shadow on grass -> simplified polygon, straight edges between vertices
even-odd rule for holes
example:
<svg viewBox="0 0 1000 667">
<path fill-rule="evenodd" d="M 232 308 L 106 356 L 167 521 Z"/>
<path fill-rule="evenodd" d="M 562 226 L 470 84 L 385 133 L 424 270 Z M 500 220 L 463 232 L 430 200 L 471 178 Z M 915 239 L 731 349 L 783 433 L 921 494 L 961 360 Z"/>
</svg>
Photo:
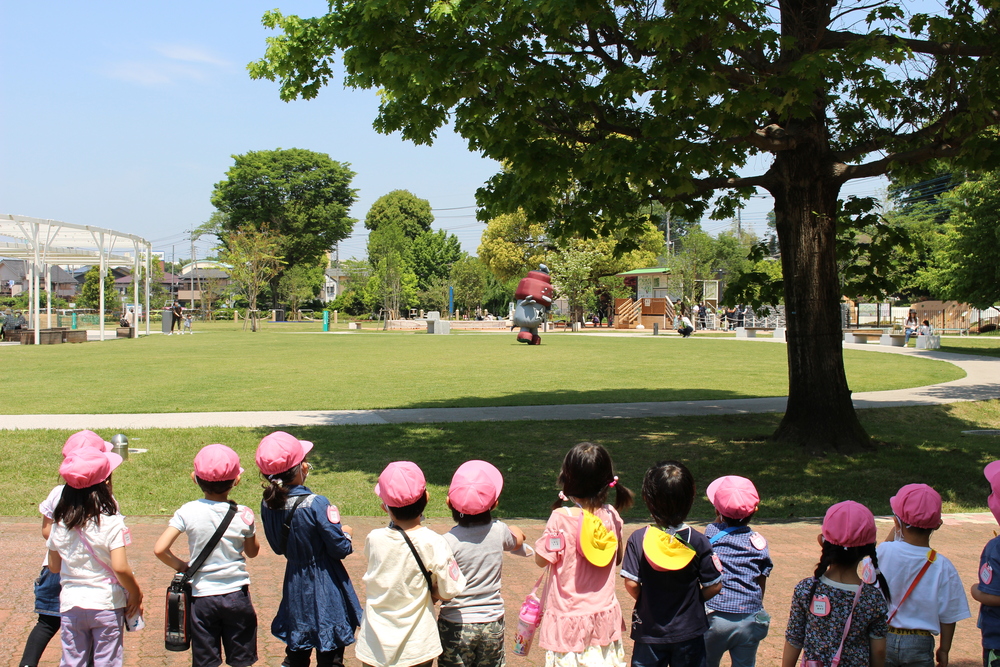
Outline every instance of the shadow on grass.
<svg viewBox="0 0 1000 667">
<path fill-rule="evenodd" d="M 357 474 L 363 496 L 370 493 L 380 471 L 392 460 L 413 460 L 421 466 L 433 493 L 428 516 L 446 515 L 444 496 L 454 470 L 467 459 L 480 458 L 494 463 L 506 476 L 498 515 L 510 517 L 545 517 L 557 495 L 555 483 L 564 453 L 575 443 L 590 440 L 606 446 L 612 454 L 621 483 L 639 493 L 645 469 L 660 459 L 681 459 L 694 473 L 698 490 L 691 518 L 710 521 L 714 513 L 702 491 L 714 477 L 736 473 L 753 479 L 761 495 L 760 518 L 820 517 L 829 505 L 848 498 L 863 502 L 877 514 L 890 514 L 889 499 L 904 483 L 923 482 L 933 485 L 945 500 L 945 511 L 983 511 L 989 490 L 981 471 L 984 465 L 995 458 L 1000 437 L 962 436 L 961 430 L 1000 426 L 1000 401 L 927 407 L 876 409 L 861 412 L 862 421 L 879 445 L 871 451 L 849 456 L 834 454 L 816 459 L 797 448 L 769 442 L 767 437 L 779 423 L 780 415 L 746 415 L 610 420 L 377 425 L 373 426 L 288 428 L 296 436 L 316 443 L 309 460 L 316 466 L 316 491 L 328 493 L 321 481 L 325 475 Z M 639 522 L 647 516 L 640 498 L 625 517 Z M 341 508 L 346 514 L 363 513 L 348 505 Z M 370 494 L 364 504 L 378 506 Z M 272 429 L 257 429 L 261 437 Z"/>
<path fill-rule="evenodd" d="M 718 400 L 760 398 L 762 394 L 729 389 L 717 389 L 693 387 L 652 389 L 641 386 L 621 388 L 597 389 L 565 389 L 541 391 L 530 390 L 514 391 L 503 396 L 467 396 L 437 400 L 413 401 L 397 406 L 402 409 L 423 409 L 469 407 L 527 406 L 631 403 Z"/>
</svg>

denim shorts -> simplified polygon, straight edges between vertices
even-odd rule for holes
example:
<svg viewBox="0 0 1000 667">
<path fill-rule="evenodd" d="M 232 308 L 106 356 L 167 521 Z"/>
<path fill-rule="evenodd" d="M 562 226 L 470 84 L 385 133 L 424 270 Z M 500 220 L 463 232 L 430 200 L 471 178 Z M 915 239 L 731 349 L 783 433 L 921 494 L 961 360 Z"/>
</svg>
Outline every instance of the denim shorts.
<svg viewBox="0 0 1000 667">
<path fill-rule="evenodd" d="M 50 571 L 48 567 L 43 566 L 38 577 L 34 582 L 35 610 L 36 614 L 56 616 L 60 616 L 60 603 L 59 598 L 61 590 L 60 575 Z"/>
<path fill-rule="evenodd" d="M 886 642 L 886 658 L 885 663 L 886 667 L 935 667 L 936 662 L 935 655 L 935 639 L 932 635 L 909 634 L 897 634 L 890 631 L 887 635 Z"/>
</svg>

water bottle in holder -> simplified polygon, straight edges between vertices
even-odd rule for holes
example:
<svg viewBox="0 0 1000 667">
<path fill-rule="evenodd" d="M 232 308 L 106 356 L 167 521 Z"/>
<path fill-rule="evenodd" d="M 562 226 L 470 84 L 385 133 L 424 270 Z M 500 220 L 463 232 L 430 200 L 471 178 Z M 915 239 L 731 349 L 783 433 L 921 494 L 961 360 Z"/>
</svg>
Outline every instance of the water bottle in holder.
<svg viewBox="0 0 1000 667">
<path fill-rule="evenodd" d="M 515 636 L 514 655 L 527 656 L 530 650 L 535 632 L 541 620 L 542 612 L 541 600 L 532 592 L 525 600 L 521 607 Z"/>
</svg>

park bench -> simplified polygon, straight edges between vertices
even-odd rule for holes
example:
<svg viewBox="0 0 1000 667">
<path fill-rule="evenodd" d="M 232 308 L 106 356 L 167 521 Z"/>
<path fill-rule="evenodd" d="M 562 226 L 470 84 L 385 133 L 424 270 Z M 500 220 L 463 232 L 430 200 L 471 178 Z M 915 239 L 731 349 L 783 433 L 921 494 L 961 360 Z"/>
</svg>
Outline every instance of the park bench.
<svg viewBox="0 0 1000 667">
<path fill-rule="evenodd" d="M 774 340 L 785 340 L 785 327 L 736 327 L 736 338 L 756 338 L 757 332 L 772 332 Z"/>
<path fill-rule="evenodd" d="M 849 329 L 844 331 L 844 343 L 867 344 L 869 340 L 875 339 L 880 341 L 885 332 L 880 329 L 862 330 L 864 329 Z"/>
<path fill-rule="evenodd" d="M 116 338 L 136 338 L 136 331 L 135 327 L 116 327 Z"/>
<path fill-rule="evenodd" d="M 62 332 L 63 336 L 63 343 L 85 343 L 88 339 L 88 335 L 86 330 L 66 330 Z"/>
<path fill-rule="evenodd" d="M 64 343 L 63 335 L 65 331 L 69 331 L 69 328 L 48 328 L 39 330 L 39 344 L 43 345 L 60 344 Z M 33 329 L 24 329 L 20 331 L 20 344 L 25 345 L 35 344 L 35 333 Z"/>
<path fill-rule="evenodd" d="M 940 335 L 933 334 L 929 335 L 919 335 L 915 336 L 916 340 L 915 347 L 917 349 L 940 349 L 941 345 L 940 340 Z"/>
</svg>

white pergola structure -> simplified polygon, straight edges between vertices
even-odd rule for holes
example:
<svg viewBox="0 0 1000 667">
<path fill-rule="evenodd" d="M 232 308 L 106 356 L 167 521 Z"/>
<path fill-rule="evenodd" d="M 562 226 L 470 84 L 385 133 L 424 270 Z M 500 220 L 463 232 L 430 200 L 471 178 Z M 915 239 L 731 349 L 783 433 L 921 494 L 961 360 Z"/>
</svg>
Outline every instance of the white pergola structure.
<svg viewBox="0 0 1000 667">
<path fill-rule="evenodd" d="M 29 301 L 30 321 L 36 344 L 40 343 L 40 280 L 44 276 L 47 299 L 46 311 L 51 317 L 51 267 L 62 265 L 98 264 L 100 268 L 100 333 L 103 342 L 105 325 L 104 318 L 105 297 L 103 287 L 110 263 L 133 266 L 133 300 L 139 304 L 139 280 L 140 266 L 145 267 L 144 294 L 145 333 L 149 335 L 149 285 L 151 254 L 151 244 L 141 237 L 106 229 L 18 215 L 0 214 L 0 257 L 26 260 L 29 264 Z M 120 250 L 133 249 L 132 257 L 114 254 L 117 245 Z"/>
</svg>

